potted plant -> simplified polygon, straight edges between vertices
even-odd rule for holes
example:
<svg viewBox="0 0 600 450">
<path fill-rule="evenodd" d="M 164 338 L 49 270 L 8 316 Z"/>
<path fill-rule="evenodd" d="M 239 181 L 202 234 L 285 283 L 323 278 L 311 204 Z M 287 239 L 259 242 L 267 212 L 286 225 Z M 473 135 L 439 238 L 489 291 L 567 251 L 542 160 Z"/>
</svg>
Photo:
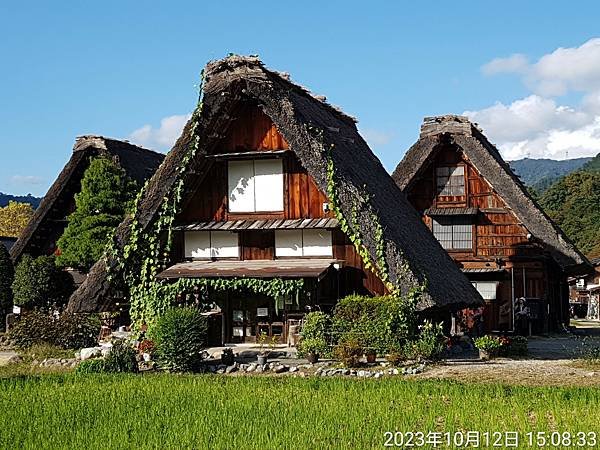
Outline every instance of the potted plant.
<svg viewBox="0 0 600 450">
<path fill-rule="evenodd" d="M 229 348 L 224 348 L 222 351 L 221 357 L 221 361 L 223 365 L 229 366 L 233 365 L 235 361 L 234 356 L 233 349 Z"/>
<path fill-rule="evenodd" d="M 274 345 L 265 332 L 261 332 L 259 336 L 257 337 L 257 341 L 259 345 L 259 351 L 257 355 L 257 361 L 259 365 L 266 365 L 270 351 L 265 348 L 268 344 L 271 349 Z"/>
<path fill-rule="evenodd" d="M 367 363 L 375 363 L 376 361 L 376 353 L 375 349 L 371 348 L 367 348 L 365 351 L 365 355 Z"/>
<path fill-rule="evenodd" d="M 152 354 L 155 350 L 155 346 L 154 342 L 148 339 L 145 339 L 139 344 L 138 349 L 139 354 L 141 354 L 143 359 L 145 362 L 149 362 L 152 358 Z"/>
<path fill-rule="evenodd" d="M 299 342 L 298 347 L 298 352 L 307 359 L 309 363 L 313 364 L 317 362 L 320 356 L 327 352 L 327 345 L 324 339 L 320 338 L 304 338 Z"/>
<path fill-rule="evenodd" d="M 493 336 L 486 335 L 475 339 L 474 342 L 479 351 L 480 359 L 484 360 L 488 360 L 494 358 L 497 354 L 501 346 L 501 342 L 498 338 Z"/>
</svg>

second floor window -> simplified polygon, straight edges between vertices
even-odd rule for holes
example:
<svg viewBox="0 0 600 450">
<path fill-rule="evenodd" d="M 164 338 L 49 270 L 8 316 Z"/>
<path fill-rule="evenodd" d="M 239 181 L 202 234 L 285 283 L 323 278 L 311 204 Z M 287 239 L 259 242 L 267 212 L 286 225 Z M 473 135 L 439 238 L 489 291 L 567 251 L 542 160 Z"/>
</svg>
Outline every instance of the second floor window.
<svg viewBox="0 0 600 450">
<path fill-rule="evenodd" d="M 222 231 L 191 231 L 185 233 L 184 243 L 185 249 L 185 257 L 195 259 L 218 258 L 235 258 L 239 257 L 239 241 L 238 234 L 234 232 Z"/>
<path fill-rule="evenodd" d="M 274 212 L 284 211 L 283 193 L 283 172 L 281 159 L 257 159 L 259 160 L 228 161 L 228 187 L 229 213 Z"/>
<path fill-rule="evenodd" d="M 465 195 L 465 185 L 464 166 L 456 166 L 452 167 L 436 167 L 436 182 L 438 195 L 445 196 L 461 196 Z"/>
<path fill-rule="evenodd" d="M 438 217 L 432 219 L 432 230 L 434 235 L 444 249 L 453 250 L 468 250 L 472 249 L 472 224 L 469 218 L 464 216 L 444 216 Z"/>
</svg>

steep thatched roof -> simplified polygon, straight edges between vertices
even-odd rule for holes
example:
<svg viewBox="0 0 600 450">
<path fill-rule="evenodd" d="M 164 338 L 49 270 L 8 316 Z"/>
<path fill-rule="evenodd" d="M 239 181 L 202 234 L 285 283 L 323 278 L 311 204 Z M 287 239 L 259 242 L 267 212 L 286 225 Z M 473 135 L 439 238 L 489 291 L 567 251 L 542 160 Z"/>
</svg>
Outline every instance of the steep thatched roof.
<svg viewBox="0 0 600 450">
<path fill-rule="evenodd" d="M 446 306 L 457 307 L 481 303 L 481 297 L 434 238 L 357 131 L 354 119 L 292 82 L 285 76 L 266 69 L 260 60 L 254 57 L 231 56 L 208 64 L 205 73 L 203 108 L 199 123 L 200 147 L 195 159 L 186 169 L 185 186 L 207 173 L 212 161 L 205 156 L 225 134 L 233 116 L 232 109 L 242 101 L 254 102 L 269 116 L 321 190 L 327 192 L 327 148 L 332 144 L 331 155 L 336 172 L 336 187 L 344 217 L 350 217 L 353 205 L 358 207 L 359 231 L 372 258 L 376 260 L 375 224 L 371 216 L 374 212 L 382 226 L 386 260 L 391 280 L 401 286 L 404 291 L 421 284 L 426 284 L 426 291 L 419 306 L 421 309 Z M 139 206 L 137 220 L 141 227 L 148 227 L 177 176 L 178 170 L 189 144 L 191 123 L 188 124 L 162 165 L 151 180 Z M 106 262 L 100 261 L 92 269 L 86 281 L 71 298 L 69 308 L 74 311 L 94 311 L 101 308 L 110 290 Z M 123 245 L 129 238 L 129 220 L 119 226 L 116 237 L 118 245 Z M 314 129 L 322 130 L 323 141 L 315 134 Z M 116 265 L 110 259 L 107 264 Z"/>
<path fill-rule="evenodd" d="M 130 177 L 135 180 L 141 185 L 152 176 L 163 160 L 165 155 L 126 142 L 99 136 L 80 136 L 76 140 L 71 157 L 40 203 L 33 216 L 15 244 L 11 249 L 11 257 L 15 262 L 25 253 L 36 255 L 46 254 L 51 248 L 62 233 L 66 225 L 66 218 L 74 203 L 74 197 L 80 190 L 82 177 L 90 162 L 90 157 L 102 155 L 114 158 Z"/>
<path fill-rule="evenodd" d="M 525 186 L 503 159 L 497 149 L 483 134 L 481 129 L 463 116 L 447 115 L 443 116 L 425 118 L 419 139 L 408 151 L 393 173 L 392 178 L 402 190 L 406 190 L 417 177 L 428 165 L 437 149 L 448 142 L 459 147 L 479 173 L 486 179 L 538 242 L 544 246 L 558 264 L 568 273 L 589 271 L 590 265 L 587 260 L 533 199 Z"/>
</svg>

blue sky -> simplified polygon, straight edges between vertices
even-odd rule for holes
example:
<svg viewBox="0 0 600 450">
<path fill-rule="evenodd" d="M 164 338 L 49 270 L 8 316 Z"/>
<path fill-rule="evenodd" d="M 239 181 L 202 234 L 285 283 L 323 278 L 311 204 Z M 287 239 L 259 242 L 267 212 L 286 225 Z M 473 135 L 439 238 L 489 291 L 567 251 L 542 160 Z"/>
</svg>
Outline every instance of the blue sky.
<svg viewBox="0 0 600 450">
<path fill-rule="evenodd" d="M 290 73 L 293 80 L 306 86 L 359 119 L 359 128 L 388 170 L 392 170 L 417 136 L 423 115 L 466 112 L 480 123 L 508 158 L 530 156 L 570 157 L 600 152 L 600 44 L 598 28 L 600 5 L 596 2 L 578 2 L 577 8 L 566 2 L 399 2 L 175 2 L 59 2 L 3 2 L 0 8 L 0 192 L 43 195 L 69 157 L 76 135 L 97 134 L 128 139 L 164 151 L 195 103 L 198 74 L 208 60 L 222 57 L 229 53 L 258 54 L 269 67 Z M 571 64 L 582 70 L 569 70 Z"/>
</svg>

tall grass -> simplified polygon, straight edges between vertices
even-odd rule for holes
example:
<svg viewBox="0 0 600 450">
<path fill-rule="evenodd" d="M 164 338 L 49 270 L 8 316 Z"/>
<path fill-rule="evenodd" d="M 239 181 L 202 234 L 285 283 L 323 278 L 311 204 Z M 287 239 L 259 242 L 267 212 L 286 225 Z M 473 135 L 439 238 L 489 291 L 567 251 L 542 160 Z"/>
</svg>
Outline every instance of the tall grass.
<svg viewBox="0 0 600 450">
<path fill-rule="evenodd" d="M 383 446 L 385 431 L 445 431 L 468 430 L 495 431 L 591 431 L 597 429 L 600 392 L 593 388 L 538 388 L 468 385 L 443 381 L 410 382 L 398 379 L 364 380 L 302 378 L 182 376 L 165 374 L 144 376 L 128 375 L 64 375 L 16 378 L 0 380 L 0 448 L 72 449 L 121 448 L 217 448 L 221 449 L 272 448 L 374 448 Z"/>
</svg>

